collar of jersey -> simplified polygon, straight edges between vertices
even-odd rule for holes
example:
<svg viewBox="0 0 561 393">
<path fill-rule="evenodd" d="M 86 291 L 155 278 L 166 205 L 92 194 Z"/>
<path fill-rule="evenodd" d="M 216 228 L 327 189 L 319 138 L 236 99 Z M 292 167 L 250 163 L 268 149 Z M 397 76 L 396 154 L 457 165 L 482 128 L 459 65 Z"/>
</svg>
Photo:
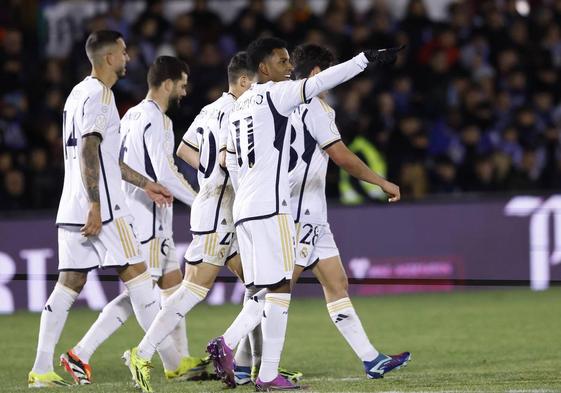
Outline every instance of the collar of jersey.
<svg viewBox="0 0 561 393">
<path fill-rule="evenodd" d="M 155 105 L 162 114 L 163 112 L 161 109 L 161 108 L 158 103 L 151 99 L 147 99 L 147 98 L 143 100 L 151 103 Z"/>
</svg>

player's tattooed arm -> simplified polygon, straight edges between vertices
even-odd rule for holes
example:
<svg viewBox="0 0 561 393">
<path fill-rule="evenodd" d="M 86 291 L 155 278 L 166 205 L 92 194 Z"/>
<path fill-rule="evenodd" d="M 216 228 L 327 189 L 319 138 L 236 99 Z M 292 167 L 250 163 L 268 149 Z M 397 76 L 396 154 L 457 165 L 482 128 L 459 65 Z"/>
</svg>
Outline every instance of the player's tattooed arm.
<svg viewBox="0 0 561 393">
<path fill-rule="evenodd" d="M 100 203 L 99 188 L 99 175 L 100 171 L 99 150 L 99 146 L 101 141 L 99 137 L 93 135 L 84 137 L 83 145 L 81 151 L 81 168 L 82 180 L 88 196 L 90 203 Z"/>
<path fill-rule="evenodd" d="M 87 193 L 89 201 L 89 207 L 86 218 L 86 223 L 80 229 L 82 236 L 95 236 L 100 233 L 102 226 L 100 207 L 99 181 L 100 165 L 99 146 L 102 140 L 95 135 L 84 136 L 80 157 L 82 181 Z"/>
<path fill-rule="evenodd" d="M 120 161 L 120 167 L 122 175 L 122 179 L 144 190 L 152 201 L 153 200 L 159 207 L 172 204 L 173 200 L 173 196 L 169 190 L 163 186 L 150 180 L 130 167 L 122 161 Z"/>
<path fill-rule="evenodd" d="M 142 189 L 144 189 L 149 180 L 144 176 L 131 168 L 125 163 L 122 161 L 120 161 L 120 167 L 122 175 L 122 179 Z"/>
</svg>

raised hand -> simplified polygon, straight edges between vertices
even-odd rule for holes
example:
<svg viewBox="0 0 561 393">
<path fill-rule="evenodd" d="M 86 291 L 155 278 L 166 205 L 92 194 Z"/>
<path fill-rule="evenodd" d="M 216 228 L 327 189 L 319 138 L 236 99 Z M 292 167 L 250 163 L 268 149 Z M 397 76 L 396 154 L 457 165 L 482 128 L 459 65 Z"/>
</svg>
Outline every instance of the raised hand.
<svg viewBox="0 0 561 393">
<path fill-rule="evenodd" d="M 401 45 L 403 46 L 391 48 L 377 49 L 371 49 L 364 51 L 364 53 L 370 63 L 376 65 L 382 66 L 387 65 L 393 65 L 397 60 L 397 54 L 405 48 L 405 45 Z"/>
</svg>

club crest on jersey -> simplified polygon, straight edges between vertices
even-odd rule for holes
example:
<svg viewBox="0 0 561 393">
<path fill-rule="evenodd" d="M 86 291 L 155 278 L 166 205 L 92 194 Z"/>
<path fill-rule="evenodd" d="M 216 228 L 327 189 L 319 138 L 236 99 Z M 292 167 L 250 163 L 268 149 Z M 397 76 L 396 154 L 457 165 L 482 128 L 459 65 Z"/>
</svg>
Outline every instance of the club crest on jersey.
<svg viewBox="0 0 561 393">
<path fill-rule="evenodd" d="M 303 258 L 306 258 L 308 255 L 308 251 L 307 247 L 303 247 L 300 252 L 300 256 Z"/>
<path fill-rule="evenodd" d="M 219 259 L 220 258 L 224 258 L 225 256 L 225 248 L 220 248 L 218 252 Z"/>
</svg>

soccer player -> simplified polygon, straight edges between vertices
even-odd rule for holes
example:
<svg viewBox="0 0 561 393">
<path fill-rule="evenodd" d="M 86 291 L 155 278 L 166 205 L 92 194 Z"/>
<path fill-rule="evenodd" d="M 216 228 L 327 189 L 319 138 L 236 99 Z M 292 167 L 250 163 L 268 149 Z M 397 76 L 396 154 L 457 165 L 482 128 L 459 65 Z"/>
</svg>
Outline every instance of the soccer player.
<svg viewBox="0 0 561 393">
<path fill-rule="evenodd" d="M 147 78 L 149 89 L 146 99 L 128 111 L 121 121 L 121 153 L 123 162 L 144 176 L 158 182 L 170 190 L 175 197 L 190 206 L 197 194 L 177 170 L 173 160 L 174 141 L 172 121 L 165 113 L 170 107 L 178 106 L 181 99 L 185 94 L 189 70 L 186 64 L 174 57 L 160 55 L 150 67 Z M 180 267 L 176 256 L 172 230 L 173 206 L 166 206 L 159 208 L 138 188 L 126 182 L 122 182 L 128 207 L 135 212 L 135 227 L 138 231 L 142 250 L 149 263 L 151 276 L 161 289 L 161 298 L 166 299 L 178 288 L 182 278 Z M 87 384 L 91 383 L 91 368 L 88 363 L 95 350 L 117 330 L 128 318 L 132 312 L 129 293 L 125 291 L 106 305 L 96 321 L 78 344 L 71 350 L 61 356 L 61 362 L 77 383 Z M 191 378 L 199 375 L 205 371 L 206 365 L 201 359 L 189 356 L 185 324 L 183 319 L 173 332 L 167 345 L 161 345 L 159 351 L 164 365 L 166 379 Z"/>
<path fill-rule="evenodd" d="M 59 279 L 42 312 L 35 363 L 28 377 L 28 386 L 33 387 L 46 387 L 69 384 L 53 371 L 53 353 L 67 318 L 68 312 L 87 280 L 87 272 L 98 267 L 114 267 L 127 288 L 135 315 L 141 326 L 147 329 L 157 312 L 157 300 L 152 289 L 152 282 L 133 227 L 133 217 L 127 205 L 125 196 L 121 189 L 121 181 L 125 180 L 141 190 L 159 206 L 172 203 L 172 195 L 166 188 L 148 179 L 119 161 L 119 117 L 111 87 L 125 74 L 128 58 L 125 42 L 119 32 L 103 30 L 90 34 L 85 45 L 87 55 L 92 65 L 92 74 L 75 86 L 66 101 L 63 114 L 63 136 L 65 164 L 65 174 L 63 190 L 57 216 L 59 255 Z"/>
<path fill-rule="evenodd" d="M 291 115 L 290 122 L 294 128 L 289 167 L 292 212 L 297 228 L 296 260 L 294 272 L 291 283 L 295 284 L 303 271 L 311 269 L 322 285 L 330 317 L 339 331 L 363 363 L 368 378 L 381 378 L 385 373 L 406 365 L 411 356 L 408 351 L 392 357 L 379 353 L 370 342 L 349 298 L 348 291 L 348 280 L 327 220 L 327 206 L 325 194 L 325 181 L 328 163 L 330 158 L 339 166 L 358 179 L 379 186 L 389 197 L 389 202 L 397 202 L 400 198 L 399 187 L 376 174 L 341 141 L 341 137 L 335 122 L 335 111 L 324 101 L 323 93 L 300 105 Z M 328 50 L 318 45 L 307 44 L 296 47 L 292 54 L 295 78 L 310 78 L 331 66 L 334 62 L 334 55 Z"/>
<path fill-rule="evenodd" d="M 240 277 L 243 277 L 235 240 L 232 212 L 234 193 L 228 174 L 219 164 L 218 159 L 220 143 L 221 128 L 228 117 L 236 98 L 249 88 L 253 75 L 248 69 L 246 53 L 235 54 L 228 66 L 229 91 L 212 103 L 204 107 L 186 132 L 177 152 L 178 156 L 198 170 L 199 192 L 191 208 L 191 228 L 193 239 L 185 255 L 186 267 L 185 277 L 179 289 L 166 301 L 151 327 L 137 347 L 130 351 L 130 369 L 136 383 L 146 392 L 152 392 L 150 380 L 151 358 L 162 342 L 184 318 L 189 311 L 206 297 L 220 270 L 225 264 Z"/>
<path fill-rule="evenodd" d="M 345 62 L 304 80 L 290 81 L 292 67 L 285 42 L 276 38 L 261 38 L 251 43 L 247 50 L 251 69 L 256 72 L 258 82 L 239 98 L 230 114 L 229 125 L 234 138 L 228 140 L 228 152 L 236 155 L 239 168 L 237 175 L 238 185 L 233 212 L 246 284 L 265 289 L 263 314 L 253 311 L 262 300 L 259 294 L 253 297 L 256 302 L 247 302 L 234 322 L 223 335 L 211 341 L 207 347 L 218 374 L 228 386 L 235 387 L 233 350 L 244 336 L 261 322 L 263 345 L 261 365 L 255 385 L 261 391 L 299 388 L 278 373 L 278 367 L 284 343 L 290 298 L 290 283 L 294 267 L 295 228 L 290 205 L 290 189 L 288 176 L 290 135 L 288 118 L 297 107 L 320 93 L 346 81 L 362 72 L 371 61 L 376 64 L 394 62 L 398 49 L 368 50 Z"/>
</svg>

